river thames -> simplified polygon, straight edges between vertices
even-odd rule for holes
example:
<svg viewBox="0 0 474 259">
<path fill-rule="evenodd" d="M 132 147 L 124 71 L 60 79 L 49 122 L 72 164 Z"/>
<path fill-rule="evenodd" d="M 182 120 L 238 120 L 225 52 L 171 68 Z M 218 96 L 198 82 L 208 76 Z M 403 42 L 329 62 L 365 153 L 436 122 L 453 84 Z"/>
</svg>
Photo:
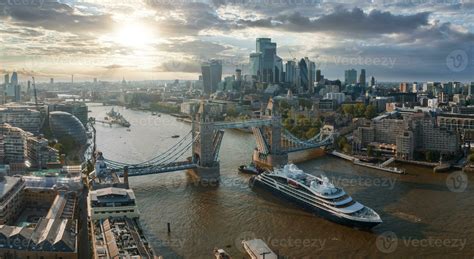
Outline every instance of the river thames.
<svg viewBox="0 0 474 259">
<path fill-rule="evenodd" d="M 257 238 L 264 239 L 274 251 L 289 258 L 378 257 L 419 257 L 442 258 L 446 257 L 473 258 L 474 254 L 474 174 L 464 175 L 459 172 L 439 174 L 432 173 L 431 169 L 404 165 L 408 175 L 396 175 L 355 166 L 348 162 L 333 157 L 325 156 L 297 165 L 310 174 L 325 173 L 336 185 L 341 187 L 356 200 L 378 212 L 384 222 L 370 231 L 362 231 L 339 225 L 317 217 L 262 191 L 253 192 L 248 186 L 248 176 L 237 173 L 238 165 L 249 163 L 255 144 L 253 135 L 232 130 L 227 130 L 220 151 L 221 167 L 221 182 L 219 186 L 198 186 L 187 172 L 176 172 L 158 175 L 134 177 L 130 179 L 131 187 L 135 192 L 141 214 L 142 226 L 153 247 L 166 258 L 213 258 L 213 248 L 224 248 L 233 258 L 241 258 L 245 256 L 240 243 L 242 239 Z M 131 131 L 121 128 L 97 124 L 97 146 L 107 159 L 124 162 L 143 162 L 165 151 L 178 141 L 173 135 L 185 136 L 190 130 L 190 124 L 178 121 L 170 115 L 152 116 L 150 112 L 128 110 L 116 107 L 132 125 Z M 99 105 L 90 105 L 91 116 L 101 120 L 112 107 Z M 167 233 L 167 223 L 171 223 L 171 234 Z"/>
</svg>

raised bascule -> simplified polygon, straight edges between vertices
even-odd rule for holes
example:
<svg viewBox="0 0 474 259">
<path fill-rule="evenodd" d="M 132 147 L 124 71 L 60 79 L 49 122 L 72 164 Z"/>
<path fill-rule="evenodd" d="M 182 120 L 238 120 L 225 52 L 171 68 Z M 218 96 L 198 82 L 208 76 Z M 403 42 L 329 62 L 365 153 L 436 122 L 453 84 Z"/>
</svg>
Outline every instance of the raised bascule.
<svg viewBox="0 0 474 259">
<path fill-rule="evenodd" d="M 294 152 L 325 147 L 331 145 L 334 140 L 334 133 L 323 135 L 321 133 L 309 140 L 300 140 L 282 127 L 280 116 L 277 112 L 277 104 L 271 100 L 260 119 L 232 122 L 214 121 L 210 115 L 209 106 L 202 102 L 194 118 L 191 131 L 167 151 L 147 161 L 137 164 L 131 164 L 105 159 L 108 167 L 120 173 L 126 168 L 129 176 L 135 176 L 155 174 L 187 170 L 192 170 L 201 181 L 218 181 L 220 174 L 220 162 L 219 153 L 225 129 L 251 128 L 256 140 L 256 146 L 252 156 L 253 162 L 262 167 L 270 168 L 282 166 L 288 163 L 288 154 Z M 186 159 L 182 159 L 188 155 L 191 149 L 191 156 Z"/>
</svg>

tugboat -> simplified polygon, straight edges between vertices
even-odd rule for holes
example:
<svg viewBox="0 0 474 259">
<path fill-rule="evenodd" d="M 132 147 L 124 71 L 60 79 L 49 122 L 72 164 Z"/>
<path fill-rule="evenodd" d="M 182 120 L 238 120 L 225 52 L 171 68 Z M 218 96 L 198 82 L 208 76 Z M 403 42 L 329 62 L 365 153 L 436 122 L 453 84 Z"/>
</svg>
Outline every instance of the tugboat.
<svg viewBox="0 0 474 259">
<path fill-rule="evenodd" d="M 256 175 L 260 174 L 264 172 L 264 170 L 256 166 L 252 163 L 248 164 L 250 165 L 241 165 L 238 169 L 239 173 L 248 174 Z"/>
<path fill-rule="evenodd" d="M 214 250 L 214 254 L 216 259 L 232 259 L 232 257 L 230 257 L 230 256 L 225 250 L 216 248 Z"/>
</svg>

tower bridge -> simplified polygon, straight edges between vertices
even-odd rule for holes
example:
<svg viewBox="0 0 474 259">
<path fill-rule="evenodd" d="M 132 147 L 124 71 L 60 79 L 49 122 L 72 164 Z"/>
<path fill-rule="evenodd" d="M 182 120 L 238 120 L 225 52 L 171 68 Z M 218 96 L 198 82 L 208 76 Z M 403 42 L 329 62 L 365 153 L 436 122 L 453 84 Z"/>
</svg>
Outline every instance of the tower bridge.
<svg viewBox="0 0 474 259">
<path fill-rule="evenodd" d="M 334 133 L 323 135 L 321 133 L 309 140 L 301 140 L 294 136 L 288 131 L 284 129 L 281 123 L 281 118 L 278 114 L 274 103 L 271 99 L 261 119 L 231 122 L 215 122 L 210 115 L 209 107 L 203 102 L 200 106 L 192 123 L 191 131 L 167 151 L 147 161 L 136 164 L 126 163 L 104 159 L 106 166 L 120 173 L 127 169 L 128 176 L 135 176 L 155 174 L 186 170 L 192 170 L 202 181 L 214 181 L 219 179 L 220 173 L 220 164 L 219 153 L 225 129 L 251 128 L 256 140 L 256 147 L 253 152 L 252 158 L 253 162 L 262 167 L 271 168 L 285 165 L 288 161 L 288 154 L 293 152 L 330 146 L 334 140 Z M 184 156 L 191 150 L 192 155 L 184 161 L 178 161 Z"/>
</svg>

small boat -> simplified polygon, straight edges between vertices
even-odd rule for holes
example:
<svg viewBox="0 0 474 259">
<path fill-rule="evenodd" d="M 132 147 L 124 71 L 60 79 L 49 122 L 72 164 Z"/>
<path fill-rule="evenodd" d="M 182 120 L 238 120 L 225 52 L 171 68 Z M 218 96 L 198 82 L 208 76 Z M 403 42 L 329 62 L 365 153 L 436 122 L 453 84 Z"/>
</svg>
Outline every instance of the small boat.
<svg viewBox="0 0 474 259">
<path fill-rule="evenodd" d="M 230 255 L 224 250 L 222 249 L 216 249 L 218 248 L 214 249 L 214 254 L 216 259 L 231 259 Z"/>
<path fill-rule="evenodd" d="M 157 116 L 159 114 L 156 112 L 152 112 L 152 116 Z"/>
<path fill-rule="evenodd" d="M 264 170 L 256 166 L 252 163 L 248 165 L 241 165 L 238 170 L 240 174 L 241 173 L 246 174 L 250 174 L 257 175 L 264 172 Z"/>
<path fill-rule="evenodd" d="M 127 132 L 130 132 L 132 130 L 129 128 L 127 128 Z"/>
<path fill-rule="evenodd" d="M 177 135 L 173 135 L 172 138 L 179 138 L 181 136 Z"/>
<path fill-rule="evenodd" d="M 253 240 L 244 240 L 243 239 L 242 244 L 246 252 L 247 252 L 251 259 L 276 259 L 278 258 L 277 254 L 274 253 L 263 240 L 259 239 L 255 239 Z"/>
</svg>

